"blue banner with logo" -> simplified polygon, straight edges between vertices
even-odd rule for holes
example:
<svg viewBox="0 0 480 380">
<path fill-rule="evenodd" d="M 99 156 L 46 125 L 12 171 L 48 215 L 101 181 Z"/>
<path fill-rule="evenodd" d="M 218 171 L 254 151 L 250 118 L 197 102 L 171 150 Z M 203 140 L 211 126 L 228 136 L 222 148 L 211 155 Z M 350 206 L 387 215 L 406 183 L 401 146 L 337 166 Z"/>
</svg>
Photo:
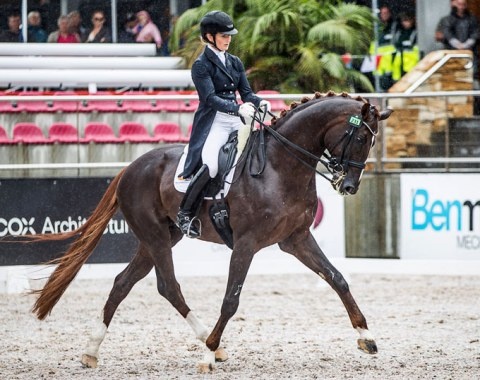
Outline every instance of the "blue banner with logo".
<svg viewBox="0 0 480 380">
<path fill-rule="evenodd" d="M 61 179 L 6 179 L 0 180 L 0 265 L 29 265 L 40 264 L 62 255 L 68 247 L 69 242 L 21 243 L 22 237 L 27 234 L 53 233 L 66 232 L 77 228 L 84 223 L 99 202 L 110 182 L 111 178 L 63 178 Z M 129 262 L 137 246 L 137 241 L 134 235 L 130 230 L 122 214 L 118 212 L 110 221 L 99 244 L 87 262 L 92 263 L 112 263 Z"/>
</svg>

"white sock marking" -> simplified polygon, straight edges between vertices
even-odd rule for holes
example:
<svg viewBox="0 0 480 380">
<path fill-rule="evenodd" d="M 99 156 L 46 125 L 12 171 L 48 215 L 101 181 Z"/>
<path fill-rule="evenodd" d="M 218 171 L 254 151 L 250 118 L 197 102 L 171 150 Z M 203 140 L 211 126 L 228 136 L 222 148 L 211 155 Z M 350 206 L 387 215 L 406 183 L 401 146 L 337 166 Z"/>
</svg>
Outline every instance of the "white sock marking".
<svg viewBox="0 0 480 380">
<path fill-rule="evenodd" d="M 190 311 L 187 315 L 186 320 L 190 326 L 193 330 L 197 338 L 198 339 L 204 343 L 205 343 L 208 336 L 208 331 L 205 325 L 194 315 L 192 311 Z"/>
<path fill-rule="evenodd" d="M 107 326 L 103 322 L 103 317 L 97 324 L 92 331 L 89 338 L 85 352 L 85 354 L 98 358 L 99 348 L 106 334 L 107 330 Z"/>
<path fill-rule="evenodd" d="M 356 329 L 360 335 L 360 339 L 369 340 L 374 341 L 375 340 L 373 334 L 368 330 L 357 327 Z"/>
</svg>

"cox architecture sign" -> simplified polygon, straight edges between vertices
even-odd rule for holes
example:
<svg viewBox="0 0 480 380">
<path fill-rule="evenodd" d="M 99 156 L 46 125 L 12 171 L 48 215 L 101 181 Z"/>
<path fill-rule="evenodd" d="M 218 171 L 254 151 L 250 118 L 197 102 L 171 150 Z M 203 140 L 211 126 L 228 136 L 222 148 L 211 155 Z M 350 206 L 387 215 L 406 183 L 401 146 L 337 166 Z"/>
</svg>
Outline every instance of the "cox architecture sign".
<svg viewBox="0 0 480 380">
<path fill-rule="evenodd" d="M 0 265 L 26 265 L 43 263 L 62 254 L 68 247 L 68 242 L 19 243 L 23 235 L 45 234 L 67 232 L 74 230 L 83 224 L 97 205 L 109 184 L 111 180 L 103 178 L 75 178 L 73 179 L 8 179 L 0 180 Z M 124 219 L 122 214 L 118 213 L 110 221 L 99 244 L 88 262 L 104 263 L 129 262 L 137 247 L 137 241 Z"/>
<path fill-rule="evenodd" d="M 401 178 L 401 225 L 400 258 L 441 259 L 480 259 L 480 174 L 403 174 Z"/>
</svg>

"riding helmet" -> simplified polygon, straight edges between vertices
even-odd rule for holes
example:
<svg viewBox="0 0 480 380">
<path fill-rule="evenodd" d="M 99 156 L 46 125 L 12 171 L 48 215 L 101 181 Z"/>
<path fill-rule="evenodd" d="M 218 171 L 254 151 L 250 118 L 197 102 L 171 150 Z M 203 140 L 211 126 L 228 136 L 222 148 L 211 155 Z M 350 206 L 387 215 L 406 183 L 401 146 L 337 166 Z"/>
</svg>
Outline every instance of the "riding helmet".
<svg viewBox="0 0 480 380">
<path fill-rule="evenodd" d="M 230 35 L 234 35 L 238 33 L 238 31 L 234 26 L 233 21 L 229 15 L 222 11 L 215 10 L 207 13 L 202 19 L 200 23 L 200 28 L 201 34 L 204 40 L 206 40 L 206 34 L 208 33 L 214 35 L 218 33 Z"/>
</svg>

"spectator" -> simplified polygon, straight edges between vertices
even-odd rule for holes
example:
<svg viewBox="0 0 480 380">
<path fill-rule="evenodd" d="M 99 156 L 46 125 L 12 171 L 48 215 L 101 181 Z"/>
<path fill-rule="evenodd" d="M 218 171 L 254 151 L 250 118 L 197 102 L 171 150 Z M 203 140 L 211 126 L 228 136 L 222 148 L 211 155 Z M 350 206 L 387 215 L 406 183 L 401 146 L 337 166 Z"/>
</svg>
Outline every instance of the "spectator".
<svg viewBox="0 0 480 380">
<path fill-rule="evenodd" d="M 20 30 L 21 20 L 20 14 L 16 11 L 8 14 L 8 30 L 0 31 L 0 42 L 22 42 L 23 38 Z"/>
<path fill-rule="evenodd" d="M 382 6 L 379 11 L 379 19 L 381 24 L 380 27 L 378 40 L 377 55 L 380 57 L 375 74 L 379 76 L 379 80 L 380 90 L 385 91 L 389 89 L 394 83 L 392 71 L 393 69 L 393 61 L 396 50 L 393 39 L 398 29 L 398 23 L 392 15 L 390 8 L 386 6 Z"/>
<path fill-rule="evenodd" d="M 444 46 L 446 42 L 444 38 L 444 34 L 443 30 L 445 27 L 449 15 L 448 15 L 441 18 L 438 23 L 435 30 L 435 41 L 440 43 Z M 452 13 L 456 12 L 456 0 L 451 0 L 450 5 L 451 9 L 450 13 Z"/>
<path fill-rule="evenodd" d="M 32 11 L 27 14 L 28 26 L 28 42 L 35 42 L 39 43 L 42 42 L 46 42 L 48 37 L 47 33 L 41 26 L 41 14 L 37 11 Z"/>
<path fill-rule="evenodd" d="M 86 28 L 82 25 L 82 20 L 81 15 L 79 11 L 75 10 L 67 14 L 67 15 L 69 22 L 69 32 L 73 34 L 77 34 L 80 38 L 82 42 L 83 41 L 86 40 L 87 36 L 87 32 Z"/>
<path fill-rule="evenodd" d="M 59 8 L 57 4 L 53 4 L 48 0 L 39 0 L 37 8 L 41 16 L 42 24 L 42 28 L 49 34 L 57 29 L 57 20 L 60 15 Z"/>
<path fill-rule="evenodd" d="M 400 22 L 400 28 L 398 28 L 393 38 L 393 40 L 396 50 L 392 65 L 392 79 L 397 82 L 403 75 L 411 70 L 419 61 L 419 49 L 417 43 L 417 33 L 414 16 L 404 13 L 399 16 Z"/>
<path fill-rule="evenodd" d="M 49 34 L 47 42 L 56 43 L 77 43 L 81 42 L 80 37 L 74 33 L 70 33 L 69 28 L 69 18 L 65 15 L 63 15 L 58 18 L 57 24 L 59 29 Z"/>
<path fill-rule="evenodd" d="M 136 39 L 134 31 L 137 24 L 137 18 L 135 14 L 133 13 L 128 13 L 123 24 L 123 28 L 119 31 L 118 40 L 119 43 L 135 43 Z"/>
<path fill-rule="evenodd" d="M 155 42 L 157 49 L 161 48 L 162 42 L 161 35 L 159 30 L 157 26 L 153 23 L 148 12 L 146 11 L 141 11 L 137 13 L 138 24 L 135 29 L 136 38 L 136 42 L 148 43 Z"/>
<path fill-rule="evenodd" d="M 92 43 L 108 43 L 112 41 L 110 28 L 105 25 L 106 18 L 104 12 L 101 10 L 96 10 L 92 13 L 92 17 L 91 19 L 93 27 L 88 31 L 87 37 L 83 42 Z"/>
<path fill-rule="evenodd" d="M 379 32 L 379 40 L 378 42 L 380 46 L 385 45 L 389 45 L 393 42 L 393 38 L 398 28 L 398 23 L 392 15 L 390 8 L 386 6 L 382 6 L 379 10 L 380 29 Z"/>
<path fill-rule="evenodd" d="M 467 7 L 467 0 L 456 0 L 456 4 L 451 13 L 446 19 L 443 27 L 444 43 L 446 49 L 459 50 L 470 50 L 473 52 L 474 66 L 474 79 L 477 79 L 478 71 L 477 52 L 476 45 L 479 38 L 479 26 L 476 17 L 470 13 Z"/>
</svg>

